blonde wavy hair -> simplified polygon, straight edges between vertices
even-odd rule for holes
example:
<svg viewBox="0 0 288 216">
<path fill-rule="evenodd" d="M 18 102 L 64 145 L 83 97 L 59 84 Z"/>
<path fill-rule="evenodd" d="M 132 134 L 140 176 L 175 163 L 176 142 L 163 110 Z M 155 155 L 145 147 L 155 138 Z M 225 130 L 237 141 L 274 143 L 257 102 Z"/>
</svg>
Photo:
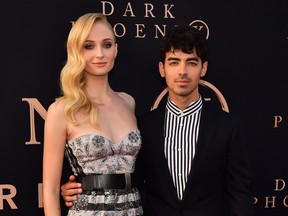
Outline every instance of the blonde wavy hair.
<svg viewBox="0 0 288 216">
<path fill-rule="evenodd" d="M 90 32 L 92 27 L 95 22 L 102 22 L 108 26 L 114 34 L 113 29 L 109 22 L 107 20 L 106 16 L 101 13 L 88 13 L 78 18 L 78 19 L 73 25 L 68 36 L 67 43 L 67 60 L 64 67 L 61 71 L 60 77 L 61 91 L 63 96 L 59 98 L 65 101 L 64 110 L 66 118 L 74 125 L 78 125 L 79 121 L 75 117 L 75 113 L 79 111 L 84 112 L 90 122 L 95 128 L 99 128 L 98 121 L 98 111 L 97 106 L 93 105 L 89 98 L 87 97 L 87 93 L 85 89 L 86 81 L 84 75 L 84 70 L 86 65 L 84 58 L 84 44 Z M 116 40 L 115 35 L 114 36 L 114 40 Z"/>
</svg>

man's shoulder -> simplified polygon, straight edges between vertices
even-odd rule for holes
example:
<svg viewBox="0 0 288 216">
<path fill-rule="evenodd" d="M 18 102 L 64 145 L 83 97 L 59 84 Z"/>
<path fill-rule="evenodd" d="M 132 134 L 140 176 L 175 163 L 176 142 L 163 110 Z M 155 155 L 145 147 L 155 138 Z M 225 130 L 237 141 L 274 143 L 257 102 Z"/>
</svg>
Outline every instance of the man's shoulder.
<svg viewBox="0 0 288 216">
<path fill-rule="evenodd" d="M 138 121 L 140 120 L 149 119 L 157 117 L 164 115 L 165 115 L 165 109 L 167 101 L 167 99 L 162 99 L 162 101 L 157 105 L 159 106 L 155 107 L 154 108 L 147 111 L 137 116 Z"/>
<path fill-rule="evenodd" d="M 204 104 L 203 102 L 202 113 L 202 117 L 212 119 L 219 122 L 219 121 L 232 122 L 238 122 L 238 124 L 241 120 L 240 117 L 233 113 L 226 111 L 220 107 L 216 107 L 211 104 L 208 103 L 210 102 L 205 102 Z"/>
<path fill-rule="evenodd" d="M 138 121 L 144 120 L 145 119 L 149 119 L 155 116 L 159 116 L 157 115 L 161 114 L 161 112 L 160 108 L 155 108 L 157 109 L 150 110 L 143 113 L 137 116 Z M 164 110 L 163 111 L 164 113 Z"/>
</svg>

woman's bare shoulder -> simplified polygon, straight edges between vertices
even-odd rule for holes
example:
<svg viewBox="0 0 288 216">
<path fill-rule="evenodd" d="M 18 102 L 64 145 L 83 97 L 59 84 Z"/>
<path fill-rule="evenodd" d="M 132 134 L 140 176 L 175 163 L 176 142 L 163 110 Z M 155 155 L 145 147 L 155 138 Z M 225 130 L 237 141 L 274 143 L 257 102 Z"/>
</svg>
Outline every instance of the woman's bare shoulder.
<svg viewBox="0 0 288 216">
<path fill-rule="evenodd" d="M 135 106 L 135 99 L 129 94 L 125 92 L 117 92 L 117 93 L 119 96 L 120 97 L 124 100 L 131 106 L 134 108 Z"/>
<path fill-rule="evenodd" d="M 52 103 L 49 105 L 48 110 L 48 114 L 60 116 L 64 114 L 64 109 L 65 103 L 63 99 L 62 98 L 58 98 L 60 99 L 57 99 Z"/>
</svg>

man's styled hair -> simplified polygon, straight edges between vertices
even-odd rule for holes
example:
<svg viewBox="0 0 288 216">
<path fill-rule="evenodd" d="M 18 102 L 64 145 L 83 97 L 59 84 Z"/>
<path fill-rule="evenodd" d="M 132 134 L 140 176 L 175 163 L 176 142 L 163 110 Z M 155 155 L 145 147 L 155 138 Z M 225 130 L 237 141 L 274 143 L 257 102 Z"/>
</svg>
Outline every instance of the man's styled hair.
<svg viewBox="0 0 288 216">
<path fill-rule="evenodd" d="M 195 52 L 197 56 L 201 59 L 202 63 L 202 64 L 207 61 L 208 61 L 208 52 L 207 41 L 204 35 L 204 34 L 194 27 L 187 24 L 180 24 L 178 25 L 177 25 L 169 31 L 167 33 L 164 37 L 162 42 L 160 46 L 160 50 L 159 61 L 163 63 L 165 62 L 166 53 L 172 51 L 181 51 L 185 53 L 191 53 Z"/>
</svg>

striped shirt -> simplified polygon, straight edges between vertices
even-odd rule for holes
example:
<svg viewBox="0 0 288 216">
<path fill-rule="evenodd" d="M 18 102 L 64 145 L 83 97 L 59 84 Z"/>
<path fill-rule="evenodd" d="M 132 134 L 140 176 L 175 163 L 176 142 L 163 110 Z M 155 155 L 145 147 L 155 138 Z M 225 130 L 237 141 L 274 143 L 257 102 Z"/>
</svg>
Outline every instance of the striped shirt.
<svg viewBox="0 0 288 216">
<path fill-rule="evenodd" d="M 178 198 L 181 200 L 183 198 L 183 194 L 191 168 L 192 162 L 195 152 L 195 146 L 198 139 L 199 125 L 201 113 L 202 104 L 202 100 L 201 95 L 198 100 L 191 103 L 185 110 L 180 110 L 169 98 L 166 106 L 165 127 L 164 134 L 165 138 L 164 147 L 165 154 L 170 172 L 173 179 L 174 184 L 177 191 Z"/>
</svg>

